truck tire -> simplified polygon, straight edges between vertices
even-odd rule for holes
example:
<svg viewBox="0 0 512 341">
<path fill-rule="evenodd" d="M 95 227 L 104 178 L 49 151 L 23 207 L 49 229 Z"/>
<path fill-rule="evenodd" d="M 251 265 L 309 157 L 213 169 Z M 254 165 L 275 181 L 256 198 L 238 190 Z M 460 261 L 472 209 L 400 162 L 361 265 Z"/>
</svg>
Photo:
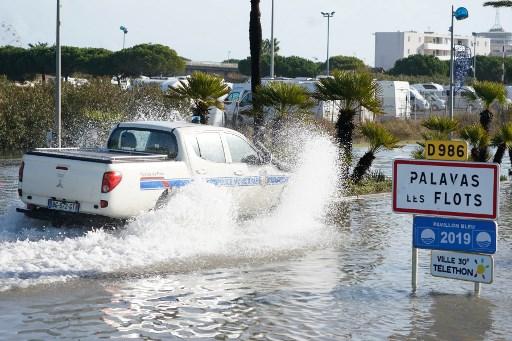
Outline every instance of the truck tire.
<svg viewBox="0 0 512 341">
<path fill-rule="evenodd" d="M 169 200 L 170 197 L 168 188 L 165 190 L 164 190 L 158 199 L 155 204 L 154 210 L 158 210 L 164 208 L 167 204 Z"/>
</svg>

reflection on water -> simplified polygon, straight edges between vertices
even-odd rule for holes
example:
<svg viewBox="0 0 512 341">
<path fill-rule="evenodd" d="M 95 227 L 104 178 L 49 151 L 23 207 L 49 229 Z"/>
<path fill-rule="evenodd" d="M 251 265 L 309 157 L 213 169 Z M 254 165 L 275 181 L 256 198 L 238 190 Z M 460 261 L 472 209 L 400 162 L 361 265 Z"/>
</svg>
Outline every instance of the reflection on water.
<svg viewBox="0 0 512 341">
<path fill-rule="evenodd" d="M 3 222 L 14 224 L 14 228 L 0 227 L 2 247 L 12 247 L 19 259 L 27 259 L 30 264 L 18 264 L 15 259 L 0 258 L 2 270 L 8 262 L 15 265 L 8 271 L 0 271 L 0 280 L 22 273 L 21 269 L 38 266 L 37 271 L 66 268 L 68 272 L 80 275 L 54 283 L 21 286 L 0 293 L 0 339 L 98 339 L 103 338 L 161 340 L 171 339 L 322 340 L 507 340 L 512 336 L 512 300 L 510 296 L 510 284 L 512 280 L 512 211 L 509 204 L 512 192 L 508 184 L 502 186 L 495 284 L 482 286 L 481 298 L 471 297 L 472 283 L 431 277 L 429 273 L 430 252 L 421 249 L 419 260 L 419 288 L 416 294 L 411 294 L 410 282 L 411 216 L 390 213 L 390 195 L 331 202 L 323 227 L 307 228 L 299 224 L 305 221 L 304 214 L 285 215 L 276 223 L 270 217 L 260 222 L 262 228 L 269 224 L 275 229 L 283 228 L 287 232 L 266 230 L 271 237 L 264 238 L 256 233 L 255 222 L 234 229 L 242 229 L 242 236 L 220 229 L 223 220 L 217 220 L 209 237 L 217 243 L 228 237 L 230 243 L 220 243 L 216 254 L 191 250 L 195 241 L 206 247 L 213 245 L 201 237 L 208 229 L 208 220 L 199 220 L 194 233 L 174 226 L 167 237 L 161 237 L 165 227 L 152 233 L 159 236 L 163 245 L 155 246 L 156 239 L 147 239 L 151 231 L 138 234 L 127 232 L 91 233 L 42 227 L 31 230 L 31 221 L 4 215 Z M 5 210 L 5 203 L 18 204 L 15 193 L 16 165 L 2 165 L 0 169 L 0 178 L 8 182 L 0 190 L 5 198 L 0 210 Z M 305 238 L 315 241 L 307 244 L 303 239 L 290 239 L 294 227 Z M 191 255 L 174 261 L 164 257 L 170 249 L 177 258 L 181 253 Z M 142 265 L 137 267 L 116 267 L 116 262 Z M 147 217 L 146 223 L 155 225 L 157 217 Z M 122 245 L 133 249 L 118 255 Z M 16 238 L 34 241 L 15 244 Z M 159 261 L 148 267 L 148 257 Z M 177 240 L 188 245 L 174 245 Z M 109 270 L 101 273 L 102 266 Z"/>
</svg>

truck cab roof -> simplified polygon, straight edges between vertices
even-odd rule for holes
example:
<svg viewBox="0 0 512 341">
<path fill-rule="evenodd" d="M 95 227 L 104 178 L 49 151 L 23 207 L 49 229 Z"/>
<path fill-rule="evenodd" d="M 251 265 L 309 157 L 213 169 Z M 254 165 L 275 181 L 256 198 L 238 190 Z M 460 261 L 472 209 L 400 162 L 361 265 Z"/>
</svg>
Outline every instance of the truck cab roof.
<svg viewBox="0 0 512 341">
<path fill-rule="evenodd" d="M 182 129 L 193 130 L 198 132 L 211 131 L 228 131 L 240 135 L 239 133 L 230 129 L 221 127 L 199 124 L 191 123 L 183 121 L 133 121 L 129 122 L 121 122 L 113 128 L 121 127 L 122 128 L 136 128 L 151 129 L 167 131 L 171 132 L 176 129 Z"/>
</svg>

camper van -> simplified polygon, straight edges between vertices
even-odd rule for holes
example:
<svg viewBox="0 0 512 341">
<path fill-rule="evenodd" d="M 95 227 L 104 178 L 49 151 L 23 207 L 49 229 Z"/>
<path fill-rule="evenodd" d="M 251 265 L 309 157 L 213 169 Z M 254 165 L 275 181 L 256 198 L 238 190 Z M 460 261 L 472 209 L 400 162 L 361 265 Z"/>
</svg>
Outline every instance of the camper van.
<svg viewBox="0 0 512 341">
<path fill-rule="evenodd" d="M 378 95 L 382 105 L 383 113 L 380 118 L 384 120 L 397 118 L 402 119 L 410 118 L 411 113 L 410 87 L 408 82 L 400 81 L 377 81 L 380 88 L 380 94 Z"/>
<path fill-rule="evenodd" d="M 411 87 L 410 86 L 409 92 L 410 90 L 410 96 L 411 106 L 413 111 L 426 111 L 430 109 L 430 104 L 415 88 Z"/>
</svg>

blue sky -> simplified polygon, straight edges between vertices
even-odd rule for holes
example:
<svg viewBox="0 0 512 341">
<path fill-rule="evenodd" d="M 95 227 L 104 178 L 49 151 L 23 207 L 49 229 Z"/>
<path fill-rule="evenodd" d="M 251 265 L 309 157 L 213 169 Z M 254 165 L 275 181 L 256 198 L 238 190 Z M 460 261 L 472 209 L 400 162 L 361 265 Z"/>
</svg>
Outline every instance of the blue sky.
<svg viewBox="0 0 512 341">
<path fill-rule="evenodd" d="M 127 46 L 145 42 L 162 43 L 175 49 L 180 55 L 199 61 L 220 61 L 228 57 L 243 58 L 249 54 L 248 27 L 250 0 L 62 0 L 62 43 L 67 45 L 101 47 L 116 50 L 122 48 L 122 34 L 118 26 L 123 25 L 128 28 Z M 320 11 L 337 11 L 331 23 L 331 55 L 341 54 L 357 56 L 372 66 L 374 58 L 374 32 L 405 30 L 448 32 L 451 2 L 444 0 L 275 0 L 275 37 L 280 40 L 281 55 L 298 55 L 306 58 L 324 60 L 326 53 L 326 20 L 321 16 Z M 23 43 L 44 42 L 55 43 L 55 0 L 1 0 L 0 5 L 0 21 L 12 25 L 18 33 Z M 483 0 L 454 1 L 454 6 L 466 6 L 470 13 L 470 19 L 456 23 L 456 33 L 469 34 L 474 31 L 487 31 L 494 23 L 495 13 L 494 9 L 482 7 Z M 271 0 L 261 0 L 263 36 L 270 37 Z M 512 30 L 512 9 L 501 9 L 501 21 L 505 29 Z"/>
</svg>

